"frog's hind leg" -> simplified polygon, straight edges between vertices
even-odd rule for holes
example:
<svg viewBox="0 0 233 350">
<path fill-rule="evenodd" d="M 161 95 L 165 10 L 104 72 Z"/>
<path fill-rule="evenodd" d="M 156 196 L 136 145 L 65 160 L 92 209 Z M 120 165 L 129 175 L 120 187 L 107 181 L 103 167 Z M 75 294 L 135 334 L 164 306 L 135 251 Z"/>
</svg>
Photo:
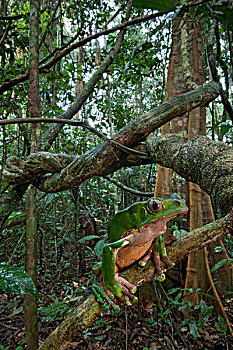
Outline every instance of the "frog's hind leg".
<svg viewBox="0 0 233 350">
<path fill-rule="evenodd" d="M 115 276 L 115 260 L 113 251 L 111 247 L 107 246 L 106 246 L 103 251 L 102 262 L 102 271 L 104 284 L 107 289 L 115 296 L 120 299 L 122 299 L 123 293 L 123 289 L 121 285 L 116 281 Z"/>
</svg>

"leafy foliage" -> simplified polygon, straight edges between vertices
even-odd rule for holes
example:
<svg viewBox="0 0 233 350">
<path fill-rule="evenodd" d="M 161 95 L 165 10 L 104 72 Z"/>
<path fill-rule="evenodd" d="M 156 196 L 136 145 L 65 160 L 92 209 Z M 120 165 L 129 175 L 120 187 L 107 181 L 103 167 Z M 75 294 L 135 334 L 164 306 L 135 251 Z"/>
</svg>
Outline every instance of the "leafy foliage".
<svg viewBox="0 0 233 350">
<path fill-rule="evenodd" d="M 164 0 L 166 1 L 160 0 L 134 0 L 133 3 L 134 6 L 139 8 L 148 9 L 154 9 L 163 12 L 169 12 L 174 10 L 175 8 L 174 4 L 172 0 Z"/>
<path fill-rule="evenodd" d="M 216 5 L 210 6 L 207 2 L 206 4 L 202 4 L 202 5 L 197 7 L 196 15 L 197 14 L 201 14 L 207 17 L 211 16 L 212 19 L 216 19 L 221 22 L 226 24 L 229 30 L 233 30 L 233 11 L 231 8 L 224 5 Z"/>
<path fill-rule="evenodd" d="M 24 268 L 19 268 L 8 264 L 6 263 L 0 263 L 0 288 L 4 289 L 5 292 L 9 294 L 18 294 L 22 295 L 29 294 L 39 295 L 31 278 L 23 269 Z"/>
</svg>

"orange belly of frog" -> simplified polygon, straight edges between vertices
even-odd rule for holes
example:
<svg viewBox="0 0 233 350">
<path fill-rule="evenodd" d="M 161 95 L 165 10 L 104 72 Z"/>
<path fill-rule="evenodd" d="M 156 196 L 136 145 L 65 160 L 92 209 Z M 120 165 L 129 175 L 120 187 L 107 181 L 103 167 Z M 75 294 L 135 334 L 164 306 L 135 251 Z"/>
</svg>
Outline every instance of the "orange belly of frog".
<svg viewBox="0 0 233 350">
<path fill-rule="evenodd" d="M 144 256 L 151 246 L 152 242 L 148 242 L 141 245 L 135 246 L 134 246 L 132 250 L 132 247 L 128 247 L 126 246 L 121 249 L 117 252 L 115 260 L 117 265 L 121 270 L 129 266 L 137 261 Z"/>
<path fill-rule="evenodd" d="M 141 259 L 149 250 L 152 244 L 156 237 L 166 232 L 166 220 L 161 219 L 144 226 L 139 230 L 134 230 L 129 233 L 133 233 L 133 238 L 129 242 L 129 244 L 120 248 L 116 249 L 114 254 L 115 258 L 116 264 L 121 270 L 129 266 L 135 262 Z"/>
</svg>

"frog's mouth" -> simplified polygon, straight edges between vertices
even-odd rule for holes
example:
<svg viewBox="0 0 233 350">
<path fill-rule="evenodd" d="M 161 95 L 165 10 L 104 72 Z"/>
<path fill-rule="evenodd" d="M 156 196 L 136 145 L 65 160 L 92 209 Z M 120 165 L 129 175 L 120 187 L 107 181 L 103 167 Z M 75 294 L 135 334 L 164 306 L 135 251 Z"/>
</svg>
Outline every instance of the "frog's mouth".
<svg viewBox="0 0 233 350">
<path fill-rule="evenodd" d="M 146 235 L 147 237 L 146 241 L 150 241 L 156 237 L 165 233 L 167 229 L 167 222 L 171 220 L 180 215 L 183 215 L 187 213 L 188 211 L 188 209 L 184 209 L 184 210 L 164 216 L 154 221 L 150 222 L 146 224 L 139 230 L 141 235 L 145 237 Z"/>
</svg>

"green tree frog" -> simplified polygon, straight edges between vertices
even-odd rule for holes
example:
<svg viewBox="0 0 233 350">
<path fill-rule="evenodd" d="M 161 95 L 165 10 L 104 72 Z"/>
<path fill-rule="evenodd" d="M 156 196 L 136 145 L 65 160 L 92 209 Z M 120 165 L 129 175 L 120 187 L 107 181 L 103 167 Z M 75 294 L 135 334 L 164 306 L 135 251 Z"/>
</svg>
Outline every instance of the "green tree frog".
<svg viewBox="0 0 233 350">
<path fill-rule="evenodd" d="M 163 198 L 153 197 L 148 200 L 135 203 L 123 210 L 118 212 L 112 219 L 108 227 L 108 242 L 103 249 L 102 262 L 102 267 L 97 264 L 94 268 L 94 273 L 103 275 L 103 289 L 94 283 L 92 289 L 98 300 L 103 303 L 103 299 L 107 301 L 106 308 L 111 304 L 117 313 L 119 308 L 112 301 L 114 297 L 124 301 L 126 295 L 130 301 L 134 303 L 138 299 L 133 295 L 138 288 L 119 276 L 119 272 L 138 261 L 140 266 L 144 266 L 149 258 L 152 258 L 156 267 L 158 278 L 161 281 L 165 279 L 160 266 L 160 257 L 166 263 L 168 267 L 172 267 L 173 263 L 168 259 L 162 234 L 166 233 L 166 226 L 167 222 L 179 215 L 187 214 L 188 209 L 183 199 L 177 194 L 172 194 L 169 198 Z"/>
</svg>

